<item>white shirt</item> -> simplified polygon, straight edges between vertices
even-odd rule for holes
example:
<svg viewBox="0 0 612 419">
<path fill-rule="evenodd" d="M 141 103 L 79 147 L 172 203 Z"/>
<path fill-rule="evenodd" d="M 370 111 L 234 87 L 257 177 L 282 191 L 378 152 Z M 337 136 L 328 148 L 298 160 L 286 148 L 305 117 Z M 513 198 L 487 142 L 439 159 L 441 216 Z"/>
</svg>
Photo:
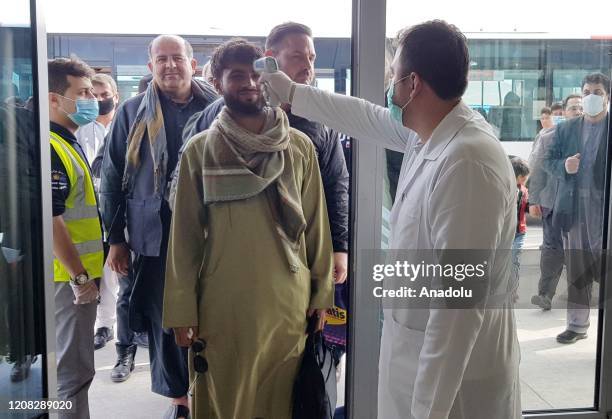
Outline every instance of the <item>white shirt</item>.
<svg viewBox="0 0 612 419">
<path fill-rule="evenodd" d="M 97 121 L 94 121 L 86 125 L 82 126 L 76 131 L 75 135 L 79 144 L 82 148 L 85 154 L 89 164 L 92 164 L 99 150 L 103 143 L 105 137 L 109 130 L 104 125 Z"/>
</svg>

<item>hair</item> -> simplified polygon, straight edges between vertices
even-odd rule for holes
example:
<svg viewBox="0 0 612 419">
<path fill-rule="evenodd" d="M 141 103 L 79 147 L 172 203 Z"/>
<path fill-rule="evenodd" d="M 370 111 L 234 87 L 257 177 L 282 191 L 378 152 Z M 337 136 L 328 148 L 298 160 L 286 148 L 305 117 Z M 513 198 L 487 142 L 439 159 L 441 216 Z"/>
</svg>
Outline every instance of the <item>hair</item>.
<svg viewBox="0 0 612 419">
<path fill-rule="evenodd" d="M 540 115 L 545 115 L 543 114 L 550 115 L 551 115 L 552 111 L 551 108 L 544 106 L 540 111 Z"/>
<path fill-rule="evenodd" d="M 438 97 L 444 100 L 456 99 L 461 97 L 467 88 L 469 65 L 470 60 L 466 37 L 461 33 L 457 27 L 440 20 L 432 20 L 406 29 L 399 35 L 399 45 L 401 49 L 400 61 L 403 73 L 399 76 L 405 76 L 414 72 L 424 79 L 434 91 Z"/>
<path fill-rule="evenodd" d="M 563 104 L 560 102 L 556 102 L 552 104 L 550 108 L 551 112 L 551 113 L 557 110 L 563 110 Z"/>
<path fill-rule="evenodd" d="M 607 76 L 602 73 L 596 72 L 597 73 L 592 73 L 585 76 L 581 83 L 581 87 L 583 87 L 587 84 L 602 84 L 608 96 L 610 95 L 610 80 Z"/>
<path fill-rule="evenodd" d="M 266 50 L 271 50 L 276 51 L 284 39 L 289 35 L 297 34 L 300 35 L 305 35 L 312 38 L 312 30 L 306 25 L 294 22 L 286 22 L 272 28 L 266 40 L 265 47 Z"/>
<path fill-rule="evenodd" d="M 575 98 L 580 99 L 583 97 L 579 94 L 570 94 L 563 100 L 562 105 L 564 110 L 567 109 L 568 104 L 569 100 L 573 99 Z"/>
<path fill-rule="evenodd" d="M 251 64 L 257 59 L 263 57 L 263 51 L 255 45 L 241 38 L 234 38 L 218 46 L 214 51 L 210 61 L 210 66 L 214 79 L 221 79 L 224 70 L 231 64 Z"/>
<path fill-rule="evenodd" d="M 92 78 L 92 83 L 95 84 L 108 84 L 115 95 L 118 94 L 118 89 L 117 85 L 115 81 L 110 75 L 102 73 L 96 73 Z"/>
<path fill-rule="evenodd" d="M 91 79 L 95 74 L 94 70 L 83 61 L 74 55 L 69 58 L 57 58 L 48 61 L 48 76 L 49 92 L 51 92 L 63 95 L 70 86 L 67 76 L 71 76 L 79 78 L 87 78 Z"/>
<path fill-rule="evenodd" d="M 193 49 L 190 43 L 185 39 L 177 35 L 162 34 L 164 35 L 159 35 L 152 40 L 151 41 L 148 46 L 148 55 L 151 62 L 152 60 L 152 49 L 155 42 L 162 40 L 177 40 L 183 41 L 186 53 L 188 59 L 193 59 Z"/>
<path fill-rule="evenodd" d="M 529 166 L 525 160 L 521 158 L 516 156 L 512 156 L 510 159 L 515 175 L 515 177 L 524 176 L 528 176 L 530 172 Z"/>
</svg>

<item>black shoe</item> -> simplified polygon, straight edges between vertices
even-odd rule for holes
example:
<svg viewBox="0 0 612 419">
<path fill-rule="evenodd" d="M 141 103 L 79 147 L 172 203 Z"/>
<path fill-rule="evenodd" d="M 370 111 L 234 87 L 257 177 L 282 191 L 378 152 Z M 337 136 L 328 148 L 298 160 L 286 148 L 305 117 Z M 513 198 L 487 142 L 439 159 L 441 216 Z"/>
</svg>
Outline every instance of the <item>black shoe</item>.
<svg viewBox="0 0 612 419">
<path fill-rule="evenodd" d="M 112 327 L 110 329 L 106 327 L 98 328 L 94 336 L 94 350 L 100 349 L 104 347 L 108 341 L 112 340 L 114 335 L 114 331 Z"/>
<path fill-rule="evenodd" d="M 26 355 L 23 361 L 19 362 L 15 362 L 10 375 L 11 382 L 19 382 L 25 380 L 29 375 L 32 363 L 36 361 L 36 356 L 32 357 L 31 355 Z"/>
<path fill-rule="evenodd" d="M 533 295 L 531 299 L 531 303 L 535 305 L 540 307 L 542 310 L 546 311 L 551 310 L 552 301 L 549 297 L 541 295 Z"/>
<path fill-rule="evenodd" d="M 148 348 L 148 337 L 147 333 L 134 333 L 133 343 L 140 347 L 144 348 Z"/>
<path fill-rule="evenodd" d="M 134 359 L 137 347 L 136 345 L 125 346 L 121 345 L 116 345 L 118 357 L 117 363 L 111 372 L 111 381 L 116 382 L 122 382 L 127 380 L 134 369 L 135 365 Z"/>
<path fill-rule="evenodd" d="M 587 337 L 587 333 L 578 333 L 568 330 L 567 330 L 557 336 L 557 342 L 564 344 L 570 344 L 574 343 L 579 340 L 588 338 Z"/>
</svg>

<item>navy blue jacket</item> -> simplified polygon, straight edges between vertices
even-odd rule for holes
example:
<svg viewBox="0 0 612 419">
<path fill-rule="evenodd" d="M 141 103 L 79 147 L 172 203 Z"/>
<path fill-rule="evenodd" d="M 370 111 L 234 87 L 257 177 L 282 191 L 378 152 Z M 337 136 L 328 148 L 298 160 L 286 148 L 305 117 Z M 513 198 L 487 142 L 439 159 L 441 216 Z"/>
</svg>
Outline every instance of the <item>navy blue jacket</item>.
<svg viewBox="0 0 612 419">
<path fill-rule="evenodd" d="M 102 161 L 100 191 L 100 206 L 103 224 L 109 245 L 127 242 L 124 231 L 127 225 L 129 236 L 129 245 L 134 252 L 147 256 L 160 256 L 159 253 L 164 230 L 168 228 L 163 222 L 161 215 L 166 212 L 166 204 L 164 200 L 149 193 L 152 189 L 153 182 L 151 157 L 148 151 L 149 138 L 145 135 L 140 152 L 141 164 L 139 172 L 135 177 L 134 185 L 130 185 L 127 191 L 122 186 L 125 165 L 128 134 L 137 114 L 138 109 L 144 97 L 144 92 L 127 100 L 119 106 L 110 130 L 105 139 L 104 157 Z M 168 98 L 160 96 L 168 146 L 167 178 L 169 179 L 177 163 L 179 151 L 182 144 L 182 131 L 189 117 L 209 105 L 210 101 L 203 97 L 194 97 L 190 103 L 184 106 L 173 104 Z"/>
</svg>

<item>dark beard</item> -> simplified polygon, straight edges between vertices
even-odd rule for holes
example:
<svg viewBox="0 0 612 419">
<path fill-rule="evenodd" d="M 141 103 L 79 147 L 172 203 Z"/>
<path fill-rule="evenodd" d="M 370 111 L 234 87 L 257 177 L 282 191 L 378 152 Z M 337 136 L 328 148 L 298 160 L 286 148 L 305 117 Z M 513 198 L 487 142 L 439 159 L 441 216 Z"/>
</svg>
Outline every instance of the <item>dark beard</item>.
<svg viewBox="0 0 612 419">
<path fill-rule="evenodd" d="M 251 103 L 246 103 L 242 102 L 231 95 L 225 94 L 224 97 L 225 105 L 233 112 L 237 114 L 248 116 L 258 115 L 263 111 L 264 105 L 264 99 L 261 95 L 260 98 L 257 102 Z"/>
</svg>

